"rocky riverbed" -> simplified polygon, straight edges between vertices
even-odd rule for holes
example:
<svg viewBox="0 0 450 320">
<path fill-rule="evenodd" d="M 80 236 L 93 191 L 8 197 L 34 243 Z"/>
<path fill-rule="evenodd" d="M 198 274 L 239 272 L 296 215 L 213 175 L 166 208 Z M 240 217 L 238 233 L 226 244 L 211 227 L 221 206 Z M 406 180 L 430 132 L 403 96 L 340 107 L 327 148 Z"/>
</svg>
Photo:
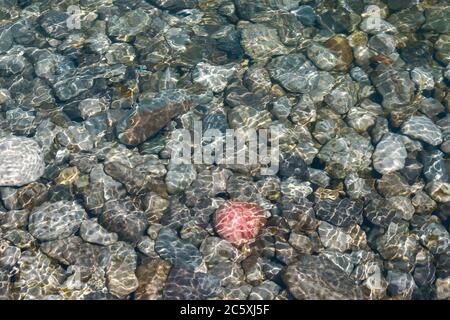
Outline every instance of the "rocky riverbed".
<svg viewBox="0 0 450 320">
<path fill-rule="evenodd" d="M 450 91 L 450 2 L 444 0 L 0 0 L 0 299 L 450 299 Z M 195 122 L 223 137 L 229 128 L 244 136 L 247 131 L 277 127 L 279 146 L 279 170 L 273 175 L 260 174 L 266 164 L 238 165 L 216 161 L 179 163 L 172 158 L 178 132 L 193 132 Z M 200 142 L 207 149 L 215 144 L 207 137 Z M 254 212 L 225 211 L 234 203 L 241 210 Z"/>
</svg>

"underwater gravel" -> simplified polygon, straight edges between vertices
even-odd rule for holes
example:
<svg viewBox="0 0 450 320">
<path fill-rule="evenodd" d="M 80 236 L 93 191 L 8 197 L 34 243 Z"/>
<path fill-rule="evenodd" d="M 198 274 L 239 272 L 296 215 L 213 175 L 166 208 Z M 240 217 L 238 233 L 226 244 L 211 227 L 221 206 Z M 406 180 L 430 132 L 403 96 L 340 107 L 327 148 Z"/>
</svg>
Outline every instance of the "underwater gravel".
<svg viewBox="0 0 450 320">
<path fill-rule="evenodd" d="M 9 0 L 0 3 L 0 299 L 441 299 L 450 299 L 450 91 L 450 6 L 447 0 L 142 0 L 25 1 Z M 250 129 L 279 128 L 280 169 L 273 175 L 261 175 L 262 164 L 249 165 L 178 163 L 171 158 L 179 128 L 193 132 L 195 121 L 223 136 L 228 128 L 244 135 Z M 227 217 L 228 203 L 265 213 L 256 220 L 249 212 Z M 214 148 L 214 140 L 203 139 L 205 148 Z M 217 211 L 221 224 L 213 224 Z"/>
</svg>

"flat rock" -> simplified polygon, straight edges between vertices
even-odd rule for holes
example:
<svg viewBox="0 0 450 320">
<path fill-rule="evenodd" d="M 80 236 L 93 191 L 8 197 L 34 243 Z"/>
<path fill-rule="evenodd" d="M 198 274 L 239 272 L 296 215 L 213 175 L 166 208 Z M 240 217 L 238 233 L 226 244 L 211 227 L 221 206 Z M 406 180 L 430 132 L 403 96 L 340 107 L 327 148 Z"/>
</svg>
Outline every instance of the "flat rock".
<svg viewBox="0 0 450 320">
<path fill-rule="evenodd" d="M 344 227 L 348 226 L 354 223 L 359 224 L 362 222 L 362 217 L 363 205 L 362 201 L 353 201 L 347 198 L 342 199 L 334 200 L 322 200 L 316 203 L 314 208 L 316 212 L 317 217 L 334 225 Z"/>
<path fill-rule="evenodd" d="M 122 241 L 118 241 L 109 247 L 110 255 L 110 259 L 106 267 L 106 272 L 108 281 L 107 282 L 110 293 L 118 297 L 124 297 L 133 292 L 138 288 L 138 280 L 135 274 L 135 272 L 137 261 L 137 256 L 132 246 Z"/>
<path fill-rule="evenodd" d="M 35 140 L 29 138 L 10 136 L 12 137 L 0 138 L 0 186 L 21 186 L 37 180 L 44 174 L 45 164 L 41 147 L 38 144 Z"/>
<path fill-rule="evenodd" d="M 450 8 L 447 6 L 433 6 L 435 7 L 426 8 L 425 11 L 426 22 L 421 28 L 428 31 L 432 31 L 445 34 L 450 32 Z"/>
<path fill-rule="evenodd" d="M 386 134 L 382 139 L 377 145 L 373 154 L 373 166 L 379 173 L 384 174 L 391 173 L 395 171 L 403 169 L 405 165 L 405 160 L 407 156 L 407 152 L 405 147 L 402 141 L 398 136 L 391 134 Z"/>
<path fill-rule="evenodd" d="M 104 207 L 104 211 L 99 220 L 100 224 L 110 232 L 117 233 L 120 239 L 126 241 L 134 243 L 138 241 L 144 233 L 148 225 L 148 222 L 145 214 L 141 211 L 137 210 L 131 201 L 125 201 L 111 200 L 106 203 Z"/>
<path fill-rule="evenodd" d="M 116 129 L 119 140 L 123 143 L 129 145 L 138 145 L 154 135 L 168 123 L 173 118 L 189 110 L 193 105 L 185 91 L 181 89 L 169 89 L 156 94 L 154 97 L 142 98 L 136 109 L 132 111 L 118 124 Z"/>
<path fill-rule="evenodd" d="M 203 300 L 217 296 L 220 292 L 220 279 L 210 274 L 206 273 L 195 272 L 178 267 L 173 267 L 170 272 L 165 285 L 163 294 L 163 298 L 169 300 Z"/>
<path fill-rule="evenodd" d="M 305 256 L 300 257 L 299 261 L 286 267 L 282 273 L 282 279 L 296 299 L 303 300 L 351 300 L 366 299 L 367 297 L 360 286 L 355 283 L 349 276 L 332 262 L 321 256 Z"/>
<path fill-rule="evenodd" d="M 375 71 L 370 74 L 371 79 L 379 93 L 383 96 L 383 101 L 382 103 L 384 108 L 389 111 L 394 110 L 397 108 L 405 106 L 412 102 L 415 86 L 407 71 L 398 71 L 389 66 L 379 64 Z"/>
<path fill-rule="evenodd" d="M 321 221 L 318 230 L 319 237 L 321 242 L 325 248 L 332 250 L 336 250 L 343 253 L 344 252 L 351 249 L 360 249 L 366 247 L 366 235 L 362 229 L 357 225 L 354 224 L 347 227 L 337 227 L 324 221 Z"/>
<path fill-rule="evenodd" d="M 200 266 L 202 262 L 202 256 L 199 250 L 195 246 L 188 242 L 184 241 L 179 238 L 174 230 L 167 228 L 162 228 L 159 233 L 155 243 L 155 250 L 159 255 L 163 259 L 169 261 L 172 265 L 176 266 L 180 266 L 184 269 L 189 269 L 193 270 Z"/>
<path fill-rule="evenodd" d="M 299 93 L 307 93 L 311 87 L 310 83 L 308 81 L 309 77 L 314 77 L 318 75 L 317 69 L 303 54 L 290 54 L 283 56 L 273 58 L 268 65 L 267 68 L 272 78 L 281 84 L 288 91 Z"/>
<path fill-rule="evenodd" d="M 94 219 L 85 220 L 81 223 L 80 230 L 80 236 L 86 241 L 92 243 L 106 246 L 115 243 L 118 239 L 118 235 L 115 233 L 110 233 L 97 222 L 97 219 L 93 218 Z"/>
<path fill-rule="evenodd" d="M 221 92 L 226 88 L 228 82 L 236 71 L 236 64 L 231 64 L 220 66 L 215 66 L 204 62 L 200 62 L 202 63 L 197 64 L 192 74 L 193 81 L 202 85 L 216 93 Z"/>
<path fill-rule="evenodd" d="M 29 230 L 32 235 L 38 239 L 46 241 L 65 238 L 71 235 L 77 231 L 82 221 L 86 216 L 86 212 L 78 203 L 64 200 L 52 203 L 45 203 L 37 208 L 30 214 L 29 221 Z"/>
<path fill-rule="evenodd" d="M 360 135 L 355 132 L 349 132 L 341 136 L 335 138 L 326 143 L 321 149 L 318 155 L 319 159 L 325 162 L 327 172 L 334 177 L 343 178 L 349 173 L 353 171 L 357 171 L 367 170 L 371 163 L 371 159 L 373 148 L 369 139 Z"/>
<path fill-rule="evenodd" d="M 161 259 L 156 258 L 139 266 L 136 271 L 136 275 L 139 282 L 139 286 L 136 291 L 136 299 L 141 300 L 151 300 L 162 299 L 162 295 L 165 283 L 171 267 L 170 263 Z"/>
<path fill-rule="evenodd" d="M 287 48 L 281 43 L 276 29 L 268 27 L 262 24 L 257 24 L 249 23 L 242 26 L 242 37 L 241 44 L 247 54 L 253 59 L 257 61 L 261 60 L 265 61 L 271 57 L 277 55 L 287 54 Z"/>
<path fill-rule="evenodd" d="M 411 137 L 411 138 L 420 140 L 429 144 L 433 146 L 436 146 L 442 143 L 442 135 L 441 131 L 438 126 L 431 121 L 428 117 L 424 116 L 413 116 L 404 123 L 401 129 L 402 133 Z"/>
</svg>

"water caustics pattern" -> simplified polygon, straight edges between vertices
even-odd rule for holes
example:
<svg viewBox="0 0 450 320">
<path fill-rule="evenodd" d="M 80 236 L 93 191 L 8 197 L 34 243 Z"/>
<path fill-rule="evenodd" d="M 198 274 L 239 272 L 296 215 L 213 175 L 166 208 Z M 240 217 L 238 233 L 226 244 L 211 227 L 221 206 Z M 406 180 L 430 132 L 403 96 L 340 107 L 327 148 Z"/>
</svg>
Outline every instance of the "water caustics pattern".
<svg viewBox="0 0 450 320">
<path fill-rule="evenodd" d="M 450 2 L 446 0 L 54 0 L 0 0 L 0 299 L 278 299 L 450 299 Z M 225 149 L 242 162 L 219 160 Z M 267 161 L 264 150 L 276 151 L 277 158 Z M 271 132 L 261 145 L 261 132 Z M 174 161 L 181 152 L 183 161 Z"/>
</svg>

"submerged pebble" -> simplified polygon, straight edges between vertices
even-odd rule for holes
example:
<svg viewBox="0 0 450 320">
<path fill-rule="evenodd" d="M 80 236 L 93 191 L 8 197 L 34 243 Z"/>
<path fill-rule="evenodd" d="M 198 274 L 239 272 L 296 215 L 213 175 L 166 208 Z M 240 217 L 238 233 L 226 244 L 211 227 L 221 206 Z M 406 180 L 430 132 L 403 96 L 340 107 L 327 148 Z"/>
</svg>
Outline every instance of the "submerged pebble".
<svg viewBox="0 0 450 320">
<path fill-rule="evenodd" d="M 41 147 L 32 139 L 21 137 L 15 137 L 13 136 L 0 139 L 0 186 L 22 186 L 39 179 L 43 175 L 45 168 L 45 164 Z"/>
<path fill-rule="evenodd" d="M 29 221 L 29 229 L 31 234 L 39 240 L 52 240 L 65 238 L 76 232 L 79 228 L 82 221 L 86 216 L 86 212 L 80 205 L 75 202 L 61 201 L 53 203 L 46 203 L 37 208 L 30 214 Z"/>
</svg>

